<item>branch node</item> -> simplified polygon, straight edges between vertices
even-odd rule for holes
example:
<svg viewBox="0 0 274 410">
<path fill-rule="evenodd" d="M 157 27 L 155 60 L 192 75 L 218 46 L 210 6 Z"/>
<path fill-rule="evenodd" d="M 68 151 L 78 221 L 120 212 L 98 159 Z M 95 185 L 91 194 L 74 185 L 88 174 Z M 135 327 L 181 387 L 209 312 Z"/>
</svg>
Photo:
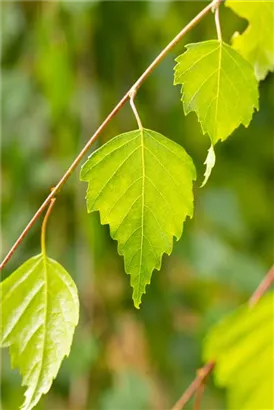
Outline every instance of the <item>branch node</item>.
<svg viewBox="0 0 274 410">
<path fill-rule="evenodd" d="M 214 361 L 210 361 L 201 368 L 197 370 L 197 374 L 196 377 L 183 394 L 177 402 L 172 408 L 172 410 L 181 410 L 183 409 L 185 405 L 198 390 L 201 390 L 198 394 L 198 398 L 196 401 L 196 408 L 197 410 L 197 405 L 199 406 L 200 399 L 200 395 L 204 389 L 200 387 L 204 384 L 204 383 L 207 377 L 212 371 L 214 369 L 215 363 Z"/>
<path fill-rule="evenodd" d="M 213 0 L 213 4 L 211 8 L 211 12 L 214 13 L 215 13 L 216 9 L 219 8 L 219 7 L 223 0 L 215 0 L 214 2 Z"/>
</svg>

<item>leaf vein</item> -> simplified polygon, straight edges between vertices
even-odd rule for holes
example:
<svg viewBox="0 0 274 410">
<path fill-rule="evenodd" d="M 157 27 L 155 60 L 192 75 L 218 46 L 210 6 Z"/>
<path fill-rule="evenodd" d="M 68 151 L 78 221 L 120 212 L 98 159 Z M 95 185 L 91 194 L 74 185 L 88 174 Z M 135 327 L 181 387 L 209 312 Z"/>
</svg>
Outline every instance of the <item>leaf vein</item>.
<svg viewBox="0 0 274 410">
<path fill-rule="evenodd" d="M 98 194 L 95 198 L 92 204 L 92 205 L 89 206 L 89 209 L 92 209 L 94 205 L 94 204 L 102 194 L 105 189 L 107 186 L 115 176 L 118 172 L 135 152 L 141 147 L 139 146 L 138 146 L 129 154 L 117 168 L 115 171 L 107 181 Z"/>
</svg>

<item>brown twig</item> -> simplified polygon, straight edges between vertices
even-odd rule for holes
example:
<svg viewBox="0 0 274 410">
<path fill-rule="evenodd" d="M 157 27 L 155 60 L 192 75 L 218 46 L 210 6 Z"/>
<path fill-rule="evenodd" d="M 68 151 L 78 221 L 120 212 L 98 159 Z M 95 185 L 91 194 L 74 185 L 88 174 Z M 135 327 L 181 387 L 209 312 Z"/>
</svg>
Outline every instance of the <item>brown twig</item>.
<svg viewBox="0 0 274 410">
<path fill-rule="evenodd" d="M 252 307 L 257 303 L 269 288 L 274 282 L 274 265 L 273 265 L 265 276 L 249 300 L 249 306 Z"/>
<path fill-rule="evenodd" d="M 202 397 L 205 389 L 205 379 L 198 387 L 196 392 L 195 395 L 193 410 L 200 410 L 201 402 Z"/>
<path fill-rule="evenodd" d="M 159 64 L 164 58 L 170 50 L 174 48 L 184 35 L 190 31 L 215 5 L 220 0 L 214 0 L 209 4 L 179 32 L 175 38 L 168 44 L 154 60 L 120 101 L 106 118 L 93 135 L 76 158 L 60 180 L 55 187 L 42 204 L 18 238 L 5 257 L 0 265 L 0 270 L 2 270 L 26 235 L 42 213 L 49 204 L 52 198 L 56 196 L 80 162 L 100 134 L 112 119 L 130 98 L 132 94 L 133 89 L 135 94 L 137 90 L 144 81 Z"/>
<path fill-rule="evenodd" d="M 172 408 L 171 410 L 182 410 L 185 405 L 191 398 L 196 392 L 209 374 L 210 374 L 213 369 L 216 363 L 212 361 L 207 363 L 207 364 L 197 371 L 197 375 L 196 377 L 183 394 L 180 398 Z"/>
</svg>

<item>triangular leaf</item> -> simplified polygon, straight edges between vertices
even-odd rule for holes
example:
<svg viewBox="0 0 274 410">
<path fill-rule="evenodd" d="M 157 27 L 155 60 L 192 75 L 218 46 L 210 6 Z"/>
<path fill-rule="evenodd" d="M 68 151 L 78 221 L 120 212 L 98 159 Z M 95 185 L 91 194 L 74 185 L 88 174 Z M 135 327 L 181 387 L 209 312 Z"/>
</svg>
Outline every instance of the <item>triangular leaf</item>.
<svg viewBox="0 0 274 410">
<path fill-rule="evenodd" d="M 150 283 L 151 276 L 154 269 L 160 269 L 163 253 L 171 254 L 173 243 L 173 236 L 179 239 L 182 233 L 182 225 L 187 216 L 192 216 L 193 206 L 192 182 L 196 177 L 195 168 L 191 159 L 182 147 L 157 132 L 146 129 L 141 129 L 122 134 L 114 138 L 91 155 L 87 162 L 82 166 L 80 179 L 89 183 L 86 197 L 88 212 L 99 210 L 102 224 L 109 224 L 112 238 L 118 240 L 118 253 L 124 256 L 126 272 L 131 275 L 131 285 L 134 289 L 133 298 L 135 306 L 139 307 L 146 285 Z"/>
<path fill-rule="evenodd" d="M 22 407 L 23 410 L 30 410 L 37 404 L 42 394 L 46 394 L 49 390 L 53 380 L 56 376 L 64 356 L 68 356 L 75 327 L 78 321 L 79 311 L 79 305 L 76 286 L 70 276 L 61 265 L 44 254 L 40 254 L 28 260 L 0 284 L 1 306 L 1 324 L 0 341 L 1 347 L 10 347 L 12 367 L 18 367 L 23 378 L 22 385 L 27 387 L 25 394 L 25 401 Z"/>
<path fill-rule="evenodd" d="M 273 385 L 274 387 L 274 357 L 273 353 L 274 343 L 274 294 L 273 292 L 266 295 L 252 308 L 246 305 L 243 306 L 219 324 L 213 327 L 206 338 L 204 348 L 204 360 L 216 360 L 215 375 L 215 380 L 220 386 L 228 388 L 229 408 L 232 410 L 238 409 L 245 410 L 259 410 L 264 409 L 269 410 L 274 408 Z"/>
<path fill-rule="evenodd" d="M 227 0 L 225 4 L 232 9 L 235 13 L 249 21 L 249 24 L 246 30 L 240 35 L 238 34 L 233 36 L 232 44 L 234 48 L 240 52 L 247 60 L 251 62 L 254 67 L 256 76 L 259 80 L 263 80 L 269 71 L 274 71 L 274 37 L 273 33 L 274 25 L 274 4 L 273 0 L 269 1 L 265 1 L 261 0 L 257 1 L 247 1 Z"/>
<path fill-rule="evenodd" d="M 254 108 L 258 108 L 258 84 L 255 77 L 252 66 L 236 51 L 228 45 L 217 40 L 204 41 L 206 42 L 190 44 L 186 46 L 187 50 L 185 53 L 176 58 L 177 63 L 175 70 L 174 84 L 182 84 L 182 100 L 184 109 L 186 116 L 190 111 L 195 111 L 201 124 L 203 132 L 208 134 L 213 144 L 220 140 L 225 140 L 241 123 L 247 127 L 251 120 L 253 114 Z"/>
</svg>

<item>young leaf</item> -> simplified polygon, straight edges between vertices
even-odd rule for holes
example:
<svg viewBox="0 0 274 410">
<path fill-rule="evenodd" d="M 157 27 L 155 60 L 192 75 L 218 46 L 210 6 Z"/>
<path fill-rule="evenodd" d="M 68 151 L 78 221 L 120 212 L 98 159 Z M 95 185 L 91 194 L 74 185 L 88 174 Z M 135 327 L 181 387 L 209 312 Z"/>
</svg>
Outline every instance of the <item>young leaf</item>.
<svg viewBox="0 0 274 410">
<path fill-rule="evenodd" d="M 42 394 L 46 394 L 50 388 L 53 380 L 56 376 L 64 356 L 68 356 L 75 327 L 78 321 L 79 311 L 79 305 L 76 286 L 67 272 L 61 265 L 44 254 L 40 254 L 28 260 L 0 284 L 1 305 L 0 303 L 1 314 L 0 343 L 2 347 L 10 347 L 12 367 L 18 367 L 23 378 L 22 385 L 27 387 L 25 394 L 25 401 L 22 407 L 23 410 L 30 410 L 37 404 Z"/>
<path fill-rule="evenodd" d="M 241 123 L 247 127 L 251 120 L 253 114 L 254 108 L 258 109 L 258 84 L 256 80 L 252 66 L 235 50 L 223 42 L 216 40 L 205 41 L 205 42 L 190 44 L 186 46 L 187 50 L 185 53 L 176 58 L 177 64 L 175 67 L 174 84 L 182 84 L 182 99 L 185 115 L 192 111 L 196 111 L 203 132 L 208 134 L 213 145 L 219 140 L 225 140 Z M 213 160 L 206 169 L 206 178 L 208 178 L 213 165 Z"/>
<path fill-rule="evenodd" d="M 182 226 L 187 216 L 193 216 L 193 204 L 192 181 L 197 177 L 192 160 L 182 147 L 157 132 L 146 129 L 141 129 L 122 134 L 114 138 L 91 155 L 81 170 L 80 180 L 89 182 L 86 196 L 88 212 L 99 210 L 102 224 L 109 224 L 112 238 L 118 240 L 118 253 L 124 256 L 126 272 L 131 275 L 131 285 L 133 289 L 133 298 L 135 306 L 139 307 L 146 285 L 150 283 L 152 272 L 155 268 L 159 270 L 163 253 L 171 254 L 173 243 L 173 236 L 179 239 L 182 233 Z"/>
<path fill-rule="evenodd" d="M 202 187 L 206 184 L 208 180 L 212 170 L 214 168 L 216 159 L 215 153 L 213 145 L 211 145 L 208 151 L 208 154 L 204 163 L 206 166 L 206 168 L 204 176 L 204 180 L 201 186 Z"/>
<path fill-rule="evenodd" d="M 274 357 L 273 353 L 274 339 L 274 322 L 273 317 L 274 293 L 272 292 L 264 296 L 255 306 L 251 308 L 245 305 L 228 317 L 221 323 L 212 328 L 205 341 L 204 348 L 204 360 L 216 360 L 215 373 L 215 380 L 220 386 L 228 388 L 229 409 L 233 410 L 236 409 L 247 410 L 272 409 L 274 406 L 273 389 L 274 381 Z"/>
<path fill-rule="evenodd" d="M 238 34 L 233 36 L 232 43 L 234 48 L 242 54 L 254 67 L 256 76 L 258 80 L 263 80 L 269 71 L 274 71 L 274 37 L 273 33 L 274 21 L 274 2 L 261 0 L 257 1 L 246 1 L 227 0 L 225 4 L 226 6 L 231 8 L 235 13 L 249 21 L 249 24 L 246 30 L 240 35 Z"/>
</svg>

